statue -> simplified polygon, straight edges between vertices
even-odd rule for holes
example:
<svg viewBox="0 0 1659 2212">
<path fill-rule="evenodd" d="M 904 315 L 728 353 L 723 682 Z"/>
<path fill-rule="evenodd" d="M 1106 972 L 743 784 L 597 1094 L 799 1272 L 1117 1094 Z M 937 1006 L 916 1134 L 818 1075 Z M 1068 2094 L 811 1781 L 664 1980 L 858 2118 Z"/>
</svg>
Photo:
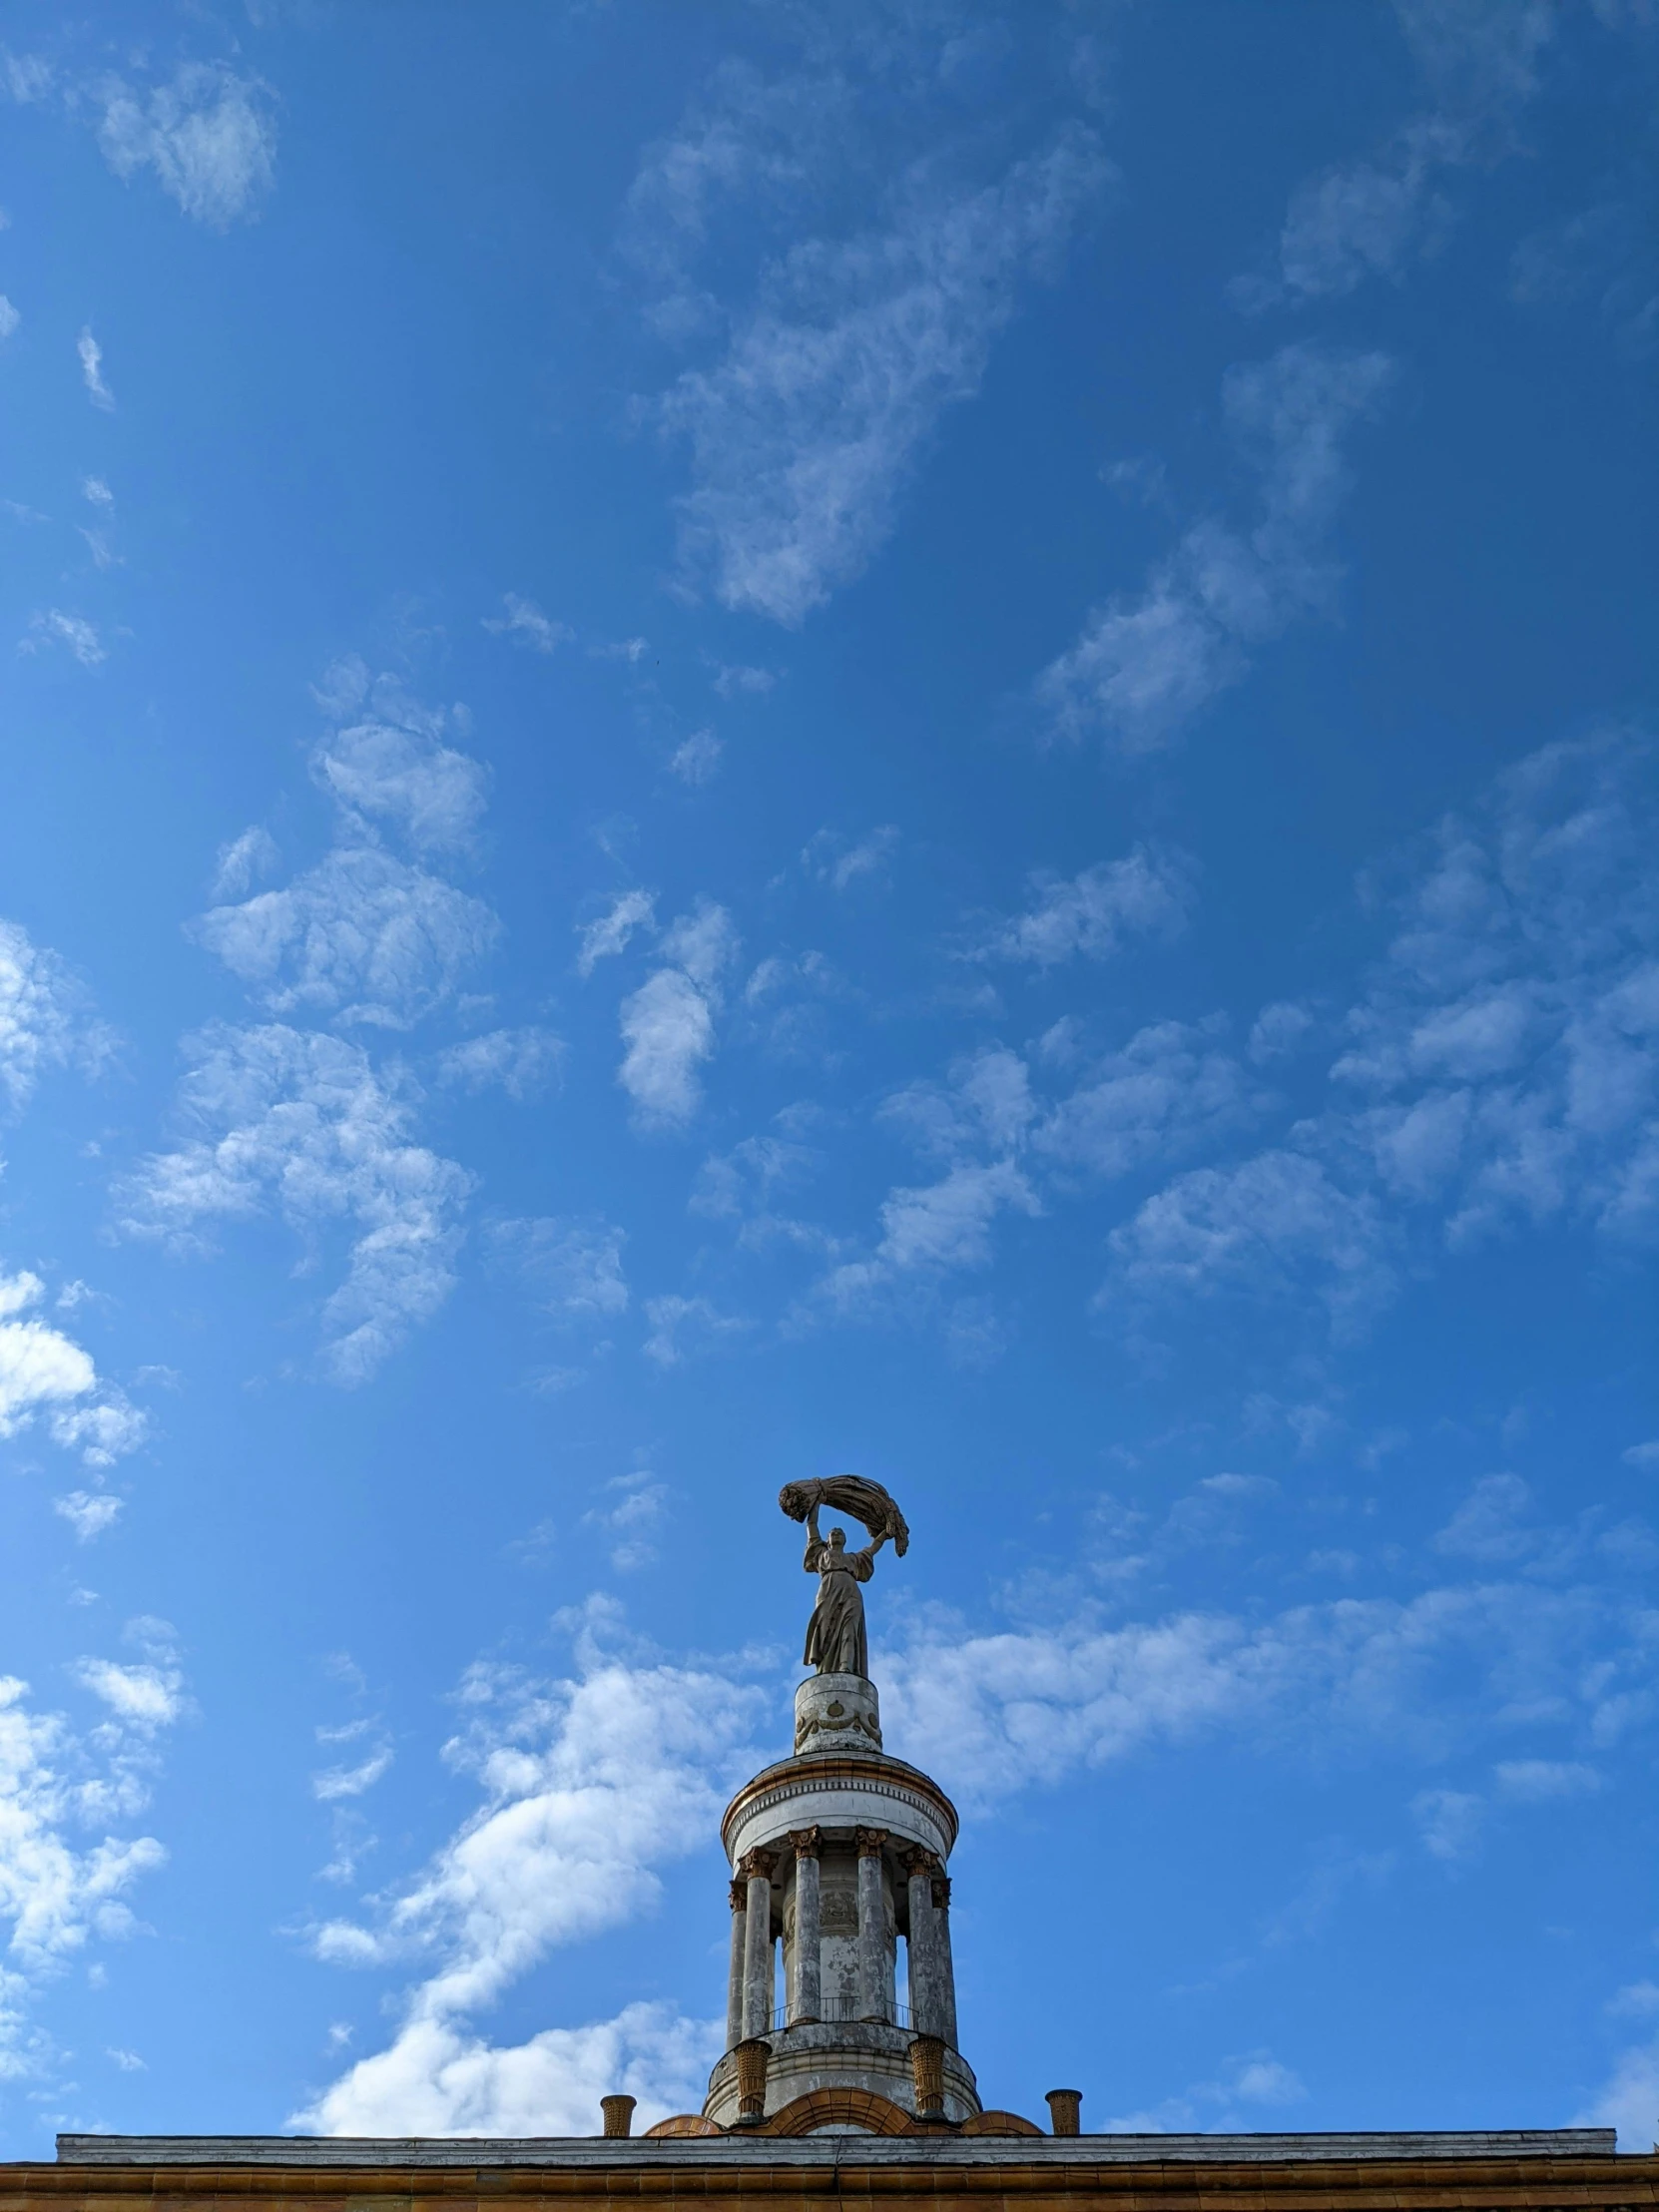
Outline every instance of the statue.
<svg viewBox="0 0 1659 2212">
<path fill-rule="evenodd" d="M 860 1585 L 871 1577 L 875 1555 L 890 1536 L 900 1557 L 907 1549 L 909 1532 L 899 1508 L 881 1485 L 853 1475 L 785 1484 L 779 1502 L 788 1517 L 807 1521 L 808 1535 L 803 1564 L 805 1571 L 820 1575 L 820 1592 L 808 1628 L 803 1663 L 822 1673 L 844 1673 L 868 1677 L 867 1639 Z M 860 1550 L 847 1551 L 845 1531 L 833 1526 L 827 1542 L 820 1533 L 818 1517 L 822 1504 L 841 1507 L 862 1521 L 874 1539 Z"/>
</svg>

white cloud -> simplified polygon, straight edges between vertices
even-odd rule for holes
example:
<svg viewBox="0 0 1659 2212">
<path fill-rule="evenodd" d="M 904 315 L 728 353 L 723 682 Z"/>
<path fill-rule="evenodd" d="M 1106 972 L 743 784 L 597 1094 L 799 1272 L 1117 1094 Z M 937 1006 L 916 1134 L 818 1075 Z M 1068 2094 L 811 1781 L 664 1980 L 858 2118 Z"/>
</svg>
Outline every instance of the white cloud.
<svg viewBox="0 0 1659 2212">
<path fill-rule="evenodd" d="M 453 1287 L 451 1264 L 470 1178 L 459 1166 L 410 1141 L 410 1110 L 394 1075 L 377 1073 L 359 1047 L 333 1037 L 274 1024 L 246 1029 L 217 1024 L 194 1039 L 179 1108 L 190 1133 L 178 1150 L 148 1158 L 117 1193 L 122 1227 L 128 1234 L 155 1237 L 181 1250 L 206 1250 L 220 1225 L 276 1211 L 314 1247 L 337 1221 L 351 1225 L 347 1275 L 320 1308 L 325 1365 L 336 1382 L 363 1382 L 414 1326 L 432 1317 Z"/>
<path fill-rule="evenodd" d="M 20 643 L 19 651 L 34 653 L 44 645 L 63 645 L 83 667 L 94 667 L 103 663 L 108 655 L 96 627 L 84 617 L 55 608 L 36 611 L 31 615 L 28 634 Z"/>
<path fill-rule="evenodd" d="M 951 1271 L 982 1268 L 990 1263 L 990 1228 L 999 1215 L 1009 1210 L 1033 1217 L 1042 1207 L 1028 1180 L 1013 1161 L 1004 1159 L 984 1164 L 959 1164 L 933 1185 L 893 1189 L 879 1209 L 882 1237 L 870 1259 L 844 1262 L 831 1270 L 822 1285 L 822 1294 L 841 1312 L 861 1312 L 906 1277 L 933 1278 Z"/>
<path fill-rule="evenodd" d="M 444 1084 L 476 1093 L 499 1084 L 513 1099 L 524 1100 L 547 1088 L 556 1079 L 564 1050 L 563 1041 L 551 1030 L 532 1025 L 513 1029 L 499 1029 L 446 1048 L 438 1058 L 438 1079 Z"/>
<path fill-rule="evenodd" d="M 96 406 L 112 410 L 116 402 L 102 374 L 102 349 L 89 326 L 83 326 L 77 341 L 77 350 L 81 365 L 84 386 Z"/>
<path fill-rule="evenodd" d="M 1343 1139 L 1370 1154 L 1382 1185 L 1411 1204 L 1432 1208 L 1450 1245 L 1465 1246 L 1521 1223 L 1586 1218 L 1617 1239 L 1646 1238 L 1659 1223 L 1659 910 L 1649 864 L 1659 814 L 1652 799 L 1650 749 L 1619 736 L 1542 749 L 1505 774 L 1469 818 L 1449 818 L 1406 859 L 1392 904 L 1395 932 L 1368 993 L 1347 1015 L 1347 1046 L 1335 1065 Z"/>
<path fill-rule="evenodd" d="M 1595 1738 L 1633 1686 L 1651 1688 L 1656 1658 L 1639 1602 L 1625 1603 L 1600 1585 L 1550 1591 L 1529 1582 L 1486 1581 L 1429 1587 L 1407 1601 L 1347 1597 L 1253 1617 L 1191 1611 L 1105 1628 L 1088 1616 L 1018 1631 L 953 1638 L 946 1626 L 928 1630 L 879 1661 L 890 1747 L 979 1804 L 1124 1758 L 1157 1744 L 1188 1744 L 1225 1731 L 1229 1741 L 1301 1746 L 1322 1756 L 1337 1745 L 1383 1744 L 1435 1764 L 1496 1739 L 1509 1745 L 1522 1725 Z M 1472 1815 L 1431 1791 L 1415 1807 L 1426 1837 L 1462 1835 Z"/>
<path fill-rule="evenodd" d="M 256 882 L 272 872 L 279 861 L 279 853 L 275 841 L 265 828 L 253 826 L 219 847 L 212 885 L 213 895 L 221 901 L 243 898 Z"/>
<path fill-rule="evenodd" d="M 852 843 L 830 830 L 821 830 L 812 837 L 802 854 L 803 863 L 821 881 L 829 883 L 835 891 L 845 891 L 858 879 L 882 874 L 900 843 L 900 833 L 894 825 L 880 825 Z"/>
<path fill-rule="evenodd" d="M 100 1658 L 86 1658 L 78 1661 L 72 1671 L 81 1686 L 100 1699 L 123 1724 L 145 1735 L 176 1722 L 185 1706 L 182 1672 L 175 1662 L 124 1664 Z"/>
<path fill-rule="evenodd" d="M 1659 1439 L 1635 1444 L 1625 1449 L 1620 1455 L 1624 1463 L 1643 1469 L 1659 1467 Z"/>
<path fill-rule="evenodd" d="M 493 1228 L 494 1244 L 520 1269 L 540 1309 L 564 1326 L 600 1326 L 627 1310 L 630 1298 L 621 1257 L 627 1232 L 601 1219 L 546 1218 L 502 1221 Z"/>
<path fill-rule="evenodd" d="M 312 754 L 312 773 L 350 819 L 390 825 L 419 852 L 464 850 L 470 845 L 488 798 L 489 772 L 477 760 L 442 743 L 448 716 L 412 700 L 395 678 L 384 675 L 370 682 L 362 663 L 349 659 L 330 668 L 317 694 L 319 702 L 335 710 L 341 723 Z M 366 704 L 367 718 L 348 722 L 345 717 Z"/>
<path fill-rule="evenodd" d="M 162 187 L 189 217 L 221 232 L 238 220 L 251 220 L 275 181 L 276 130 L 265 85 L 216 64 L 187 64 L 178 71 L 171 83 L 145 94 L 112 77 L 100 88 L 99 144 L 111 168 L 125 181 L 145 166 L 153 169 Z"/>
<path fill-rule="evenodd" d="M 485 618 L 482 626 L 492 633 L 509 636 L 544 655 L 552 655 L 561 644 L 573 642 L 576 634 L 568 625 L 550 618 L 532 601 L 518 594 L 506 593 L 503 602 L 506 614 L 498 618 Z"/>
<path fill-rule="evenodd" d="M 1233 2115 L 1242 2107 L 1283 2106 L 1305 2100 L 1309 2092 L 1299 2076 L 1263 2049 L 1225 2060 L 1219 2078 L 1190 2085 L 1185 2091 L 1164 2099 L 1154 2107 L 1114 2116 L 1099 2124 L 1105 2133 L 1156 2133 L 1228 2130 Z"/>
<path fill-rule="evenodd" d="M 768 668 L 745 665 L 719 664 L 712 686 L 721 698 L 730 699 L 736 696 L 764 696 L 774 688 L 778 680 L 776 672 Z"/>
<path fill-rule="evenodd" d="M 1076 643 L 1049 666 L 1038 680 L 1037 697 L 1061 733 L 1074 739 L 1097 730 L 1123 754 L 1138 755 L 1166 747 L 1211 699 L 1247 673 L 1250 647 L 1281 635 L 1294 621 L 1329 612 L 1342 571 L 1327 551 L 1327 539 L 1351 479 L 1342 444 L 1355 425 L 1376 415 L 1393 373 L 1387 357 L 1293 343 L 1265 362 L 1234 366 L 1223 381 L 1224 410 L 1233 443 L 1258 480 L 1258 519 L 1246 534 L 1210 517 L 1191 528 L 1137 596 L 1116 596 L 1090 614 Z"/>
<path fill-rule="evenodd" d="M 166 1852 L 153 1836 L 121 1837 L 115 1830 L 144 1811 L 156 1762 L 155 1734 L 183 1708 L 176 1676 L 166 1661 L 157 1668 L 159 1691 L 105 1699 L 100 1722 L 81 1734 L 63 1714 L 34 1710 L 28 1684 L 14 1677 L 0 1677 L 0 1799 L 7 1811 L 0 1829 L 0 1921 L 9 1931 L 6 1967 L 0 1971 L 0 2074 L 16 2077 L 41 2066 L 51 2046 L 28 2018 L 37 1991 L 97 1941 L 121 1940 L 138 1927 L 127 1899 L 140 1879 L 165 1864 Z M 94 1675 L 106 1662 L 85 1659 L 74 1672 Z"/>
<path fill-rule="evenodd" d="M 1391 1293 L 1394 1280 L 1384 1223 L 1374 1198 L 1342 1190 L 1317 1161 L 1299 1153 L 1272 1149 L 1230 1169 L 1202 1168 L 1185 1173 L 1149 1200 L 1111 1236 L 1112 1269 L 1101 1298 L 1111 1301 L 1238 1296 L 1256 1303 L 1313 1295 L 1325 1304 L 1335 1336 L 1355 1335 Z"/>
<path fill-rule="evenodd" d="M 655 906 L 653 896 L 638 888 L 618 895 L 604 914 L 581 926 L 577 966 L 582 977 L 589 977 L 598 961 L 622 953 L 638 930 L 655 928 Z"/>
<path fill-rule="evenodd" d="M 610 1562 L 617 1571 L 633 1571 L 653 1563 L 657 1557 L 656 1536 L 665 1519 L 669 1489 L 648 1470 L 641 1469 L 612 1478 L 603 1485 L 604 1503 L 583 1514 L 584 1525 L 600 1530 L 610 1543 Z"/>
<path fill-rule="evenodd" d="M 1620 2151 L 1647 2154 L 1657 2148 L 1655 2115 L 1659 2110 L 1659 2037 L 1622 2053 L 1603 2092 L 1589 2108 L 1577 2115 L 1574 2123 L 1616 2127 Z"/>
<path fill-rule="evenodd" d="M 101 1467 L 137 1447 L 147 1430 L 147 1419 L 113 1386 L 100 1381 L 93 1358 L 67 1335 L 37 1319 L 20 1319 L 44 1296 L 40 1278 L 26 1272 L 10 1277 L 0 1276 L 0 1438 L 12 1437 L 43 1419 L 54 1440 L 65 1449 L 80 1451 L 87 1464 Z"/>
<path fill-rule="evenodd" d="M 1049 967 L 1075 956 L 1103 959 L 1115 955 L 1129 936 L 1174 937 L 1186 927 L 1196 898 L 1197 863 L 1185 853 L 1152 849 L 1142 843 L 1123 859 L 1090 867 L 1068 880 L 1044 873 L 1033 877 L 1034 904 L 1025 912 L 1001 922 L 984 942 L 983 953 Z"/>
<path fill-rule="evenodd" d="M 710 781 L 717 769 L 724 750 L 723 742 L 710 730 L 706 729 L 695 733 L 681 744 L 671 757 L 670 766 L 673 772 L 689 785 L 697 787 Z"/>
<path fill-rule="evenodd" d="M 551 1949 L 653 1912 L 661 1895 L 656 1868 L 703 1847 L 731 1785 L 747 1770 L 757 1695 L 716 1673 L 608 1656 L 591 1630 L 608 1619 L 595 1600 L 579 1648 L 579 1678 L 541 1683 L 480 1665 L 462 1687 L 467 1730 L 445 1751 L 451 1765 L 477 1778 L 483 1802 L 413 1884 L 390 1897 L 373 1924 L 333 1922 L 315 1932 L 318 1954 L 345 1964 L 426 1956 L 431 1968 L 410 1994 L 403 2022 L 389 2047 L 349 2068 L 294 2124 L 328 2134 L 379 2131 L 451 2134 L 500 2125 L 516 2132 L 595 2131 L 596 2082 L 640 2095 L 642 2123 L 695 2103 L 719 2034 L 654 2007 L 632 2007 L 616 2021 L 580 2030 L 551 2029 L 512 2050 L 489 2047 L 463 2026 L 466 2016 L 492 2003 Z"/>
<path fill-rule="evenodd" d="M 123 1501 L 118 1497 L 105 1493 L 77 1489 L 54 1499 L 54 1510 L 69 1522 L 81 1542 L 90 1541 L 113 1525 L 123 1510 Z"/>
<path fill-rule="evenodd" d="M 676 962 L 702 987 L 710 988 L 738 954 L 740 940 L 730 915 L 725 908 L 702 898 L 691 913 L 677 917 L 664 936 L 661 949 L 666 957 Z"/>
<path fill-rule="evenodd" d="M 1475 1855 L 1486 1813 L 1485 1800 L 1478 1794 L 1445 1789 L 1421 1791 L 1413 1798 L 1411 1808 L 1425 1849 L 1431 1856 L 1449 1864 L 1465 1861 Z"/>
<path fill-rule="evenodd" d="M 642 1348 L 646 1356 L 663 1369 L 681 1365 L 688 1359 L 744 1331 L 749 1325 L 740 1317 L 722 1314 L 708 1298 L 667 1295 L 647 1300 L 644 1312 L 650 1329 Z"/>
<path fill-rule="evenodd" d="M 1220 1023 L 1191 1025 L 1171 1022 L 1153 1025 L 1136 1033 L 1122 1048 L 1091 1063 L 1078 1087 L 1055 1103 L 1033 1130 L 1032 1145 L 1053 1166 L 1114 1178 L 1174 1158 L 1247 1122 L 1265 1103 L 1233 1056 L 1220 1047 Z"/>
<path fill-rule="evenodd" d="M 312 1794 L 320 1803 L 333 1803 L 362 1796 L 375 1786 L 393 1764 L 394 1755 L 390 1747 L 382 1747 L 354 1766 L 333 1768 L 321 1771 L 311 1777 Z"/>
<path fill-rule="evenodd" d="M 1500 1762 L 1494 1768 L 1494 1779 L 1501 1795 L 1515 1803 L 1530 1804 L 1553 1802 L 1600 1793 L 1606 1780 L 1596 1768 L 1585 1763 L 1531 1759 Z"/>
<path fill-rule="evenodd" d="M 1098 200 L 1109 173 L 1091 134 L 1069 127 L 1041 155 L 1016 164 L 998 184 L 950 198 L 921 167 L 908 179 L 890 229 L 840 242 L 805 239 L 767 268 L 758 302 L 740 321 L 719 364 L 686 371 L 656 404 L 658 421 L 691 447 L 693 487 L 681 501 L 681 557 L 688 574 L 707 575 L 720 602 L 794 627 L 862 569 L 892 530 L 897 494 L 944 407 L 975 395 L 993 338 L 1012 316 L 1021 278 L 1050 272 L 1084 209 Z"/>
<path fill-rule="evenodd" d="M 1556 0 L 1462 0 L 1450 7 L 1437 0 L 1395 0 L 1395 11 L 1429 94 L 1429 105 L 1405 124 L 1380 156 L 1338 165 L 1302 182 L 1292 194 L 1276 255 L 1277 276 L 1243 277 L 1231 287 L 1235 303 L 1251 311 L 1289 297 L 1296 302 L 1347 295 L 1373 275 L 1398 281 L 1412 261 L 1432 254 L 1443 241 L 1454 215 L 1440 182 L 1459 167 L 1488 166 L 1516 149 L 1515 118 L 1538 89 L 1540 59 L 1557 22 Z"/>
<path fill-rule="evenodd" d="M 93 1071 L 110 1055 L 110 1034 L 89 1017 L 86 994 L 56 953 L 35 945 L 22 925 L 0 919 L 0 1089 L 15 1112 L 27 1104 L 45 1070 L 78 1064 Z"/>
<path fill-rule="evenodd" d="M 596 2134 L 601 2120 L 600 2097 L 617 2091 L 635 2096 L 637 2131 L 675 2113 L 700 2110 L 711 2069 L 725 2044 L 725 2021 L 688 2020 L 665 2003 L 636 2002 L 612 2019 L 575 2028 L 546 2028 L 522 2044 L 498 2047 L 442 2021 L 411 2022 L 387 2051 L 360 2062 L 289 2123 L 322 2135 L 516 2138 Z"/>
<path fill-rule="evenodd" d="M 634 1102 L 638 1119 L 645 1126 L 673 1127 L 689 1120 L 702 1100 L 698 1068 L 714 1054 L 714 1018 L 720 1004 L 719 978 L 738 952 L 737 933 L 726 910 L 705 900 L 690 914 L 679 917 L 662 938 L 662 951 L 679 965 L 658 969 L 623 1003 L 619 1018 L 625 1050 L 617 1078 Z"/>
<path fill-rule="evenodd" d="M 6 295 L 0 292 L 0 343 L 11 337 L 20 325 L 22 317 L 18 309 Z"/>
<path fill-rule="evenodd" d="M 284 887 L 257 894 L 241 904 L 215 907 L 193 924 L 193 935 L 250 985 L 268 1010 L 282 1015 L 309 1007 L 340 1019 L 391 1027 L 408 1027 L 453 996 L 466 969 L 485 956 L 499 927 L 490 908 L 442 879 L 371 845 L 339 847 Z"/>
<path fill-rule="evenodd" d="M 702 1097 L 697 1070 L 715 1051 L 713 1015 L 708 997 L 681 971 L 666 968 L 653 974 L 621 1007 L 621 1031 L 626 1048 L 618 1079 L 634 1101 L 641 1118 L 651 1124 L 674 1125 L 690 1120 Z"/>
</svg>

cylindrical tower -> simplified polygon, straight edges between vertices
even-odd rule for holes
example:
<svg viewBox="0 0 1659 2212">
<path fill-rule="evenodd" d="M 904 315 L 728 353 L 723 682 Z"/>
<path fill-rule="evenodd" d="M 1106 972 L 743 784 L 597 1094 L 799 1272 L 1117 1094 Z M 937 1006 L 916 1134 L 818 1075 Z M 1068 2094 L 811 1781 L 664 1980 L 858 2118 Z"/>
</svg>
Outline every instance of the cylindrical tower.
<svg viewBox="0 0 1659 2212">
<path fill-rule="evenodd" d="M 883 1753 L 875 1686 L 858 1673 L 818 1673 L 796 1690 L 795 1755 L 759 1773 L 730 1803 L 721 1832 L 734 1873 L 727 2050 L 714 2069 L 703 2114 L 724 2127 L 756 2119 L 753 2058 L 746 2065 L 752 2093 L 744 2111 L 737 2046 L 769 2043 L 764 2104 L 767 2117 L 815 2090 L 869 2091 L 919 2117 L 960 2123 L 981 2109 L 973 2073 L 959 2053 L 949 1934 L 948 1858 L 959 1828 L 954 1807 L 930 1777 Z M 942 2108 L 936 2100 L 937 2048 L 942 2043 Z M 825 2118 L 825 2129 L 856 2127 L 856 2120 Z"/>
</svg>

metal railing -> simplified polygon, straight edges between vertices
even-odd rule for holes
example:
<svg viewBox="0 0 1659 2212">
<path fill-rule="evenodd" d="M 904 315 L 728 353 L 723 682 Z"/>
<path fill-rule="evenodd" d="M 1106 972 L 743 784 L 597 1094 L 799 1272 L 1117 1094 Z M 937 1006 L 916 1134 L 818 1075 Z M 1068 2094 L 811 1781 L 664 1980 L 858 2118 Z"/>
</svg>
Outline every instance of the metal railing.
<svg viewBox="0 0 1659 2212">
<path fill-rule="evenodd" d="M 822 2000 L 812 2022 L 798 2021 L 788 2007 L 776 2008 L 772 2020 L 772 2031 L 782 2032 L 794 2024 L 882 2024 L 910 2030 L 914 2024 L 909 2005 L 895 2001 L 889 2002 L 885 2014 L 873 2021 L 854 2003 L 842 2000 L 827 1998 Z"/>
</svg>

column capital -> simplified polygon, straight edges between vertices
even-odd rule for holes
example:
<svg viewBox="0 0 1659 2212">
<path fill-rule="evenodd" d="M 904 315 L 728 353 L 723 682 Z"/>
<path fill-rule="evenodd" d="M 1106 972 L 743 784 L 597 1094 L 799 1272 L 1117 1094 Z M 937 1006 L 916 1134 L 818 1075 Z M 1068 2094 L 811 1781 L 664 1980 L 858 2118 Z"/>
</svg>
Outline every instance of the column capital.
<svg viewBox="0 0 1659 2212">
<path fill-rule="evenodd" d="M 729 1885 L 729 1903 L 731 1910 L 735 1913 L 747 1911 L 747 1883 L 734 1878 Z"/>
<path fill-rule="evenodd" d="M 948 1877 L 941 1874 L 932 1878 L 932 1904 L 938 1909 L 947 1910 L 950 1904 L 951 1882 Z"/>
<path fill-rule="evenodd" d="M 936 1854 L 923 1847 L 916 1846 L 906 1849 L 901 1855 L 901 1861 L 907 1873 L 912 1879 L 918 1876 L 943 1877 L 942 1863 Z"/>
<path fill-rule="evenodd" d="M 770 1881 L 776 1861 L 776 1853 L 762 1849 L 756 1849 L 744 1854 L 738 1863 L 736 1871 L 739 1878 L 745 1882 L 763 1879 Z"/>
<path fill-rule="evenodd" d="M 872 1859 L 880 1857 L 888 1840 L 889 1832 L 883 1829 L 859 1827 L 854 1832 L 857 1854 L 862 1859 Z"/>
<path fill-rule="evenodd" d="M 822 1830 L 817 1825 L 803 1829 L 789 1832 L 789 1840 L 797 1860 L 820 1857 L 822 1842 Z"/>
</svg>

